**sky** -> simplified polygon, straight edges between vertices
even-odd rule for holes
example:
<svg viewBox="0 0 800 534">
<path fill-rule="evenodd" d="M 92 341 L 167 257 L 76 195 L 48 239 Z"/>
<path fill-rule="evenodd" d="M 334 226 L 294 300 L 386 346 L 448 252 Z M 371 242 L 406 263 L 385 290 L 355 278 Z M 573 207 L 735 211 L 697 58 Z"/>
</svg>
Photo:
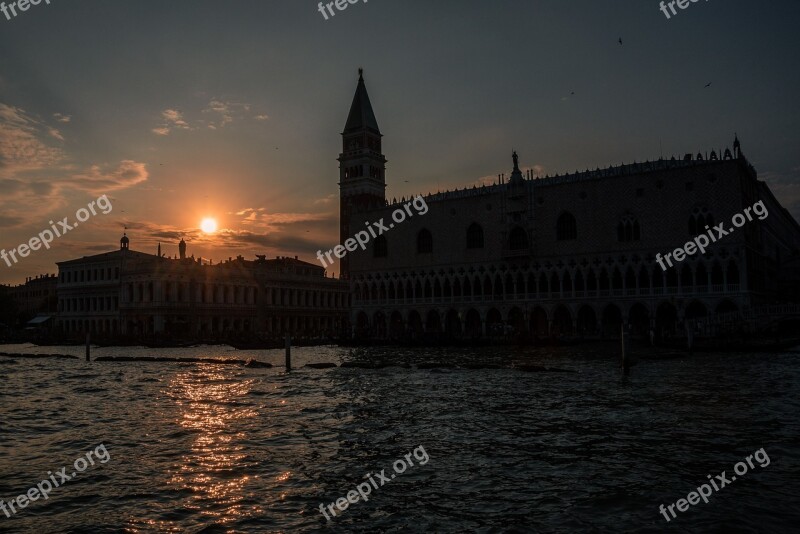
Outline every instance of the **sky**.
<svg viewBox="0 0 800 534">
<path fill-rule="evenodd" d="M 219 261 L 239 255 L 296 256 L 314 263 L 317 249 L 330 250 L 338 241 L 338 162 L 342 133 L 361 68 L 383 136 L 389 198 L 463 187 L 512 171 L 511 149 L 518 151 L 521 167 L 546 175 L 727 148 L 737 132 L 745 154 L 785 207 L 800 221 L 800 112 L 795 98 L 800 94 L 800 3 L 795 0 L 760 2 L 737 0 L 697 2 L 667 19 L 656 0 L 491 0 L 360 0 L 325 20 L 316 2 L 303 0 L 49 0 L 9 18 L 0 13 L 0 249 L 11 250 L 78 211 L 105 194 L 113 209 L 101 212 L 10 266 L 0 261 L 0 283 L 20 283 L 30 276 L 57 272 L 56 262 L 117 249 L 126 230 L 133 250 L 174 255 L 181 236 L 188 242 L 188 254 Z M 215 218 L 219 228 L 212 234 L 200 230 L 203 218 Z"/>
</svg>

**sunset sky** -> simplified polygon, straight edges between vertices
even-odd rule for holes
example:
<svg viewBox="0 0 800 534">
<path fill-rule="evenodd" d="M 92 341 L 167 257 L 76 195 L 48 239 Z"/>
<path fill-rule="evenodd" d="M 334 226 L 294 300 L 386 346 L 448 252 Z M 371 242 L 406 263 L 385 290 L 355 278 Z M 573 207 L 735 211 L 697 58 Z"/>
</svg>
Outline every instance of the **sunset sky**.
<svg viewBox="0 0 800 534">
<path fill-rule="evenodd" d="M 20 283 L 28 276 L 56 272 L 55 262 L 115 249 L 126 225 L 133 249 L 155 254 L 158 241 L 167 255 L 177 254 L 177 242 L 185 235 L 190 254 L 219 261 L 230 256 L 295 255 L 312 262 L 317 249 L 331 249 L 338 241 L 338 162 L 340 139 L 361 67 L 384 139 L 389 198 L 462 187 L 511 170 L 511 151 L 516 148 L 522 166 L 551 174 L 728 147 L 737 131 L 745 154 L 796 219 L 800 219 L 800 71 L 800 1 L 700 1 L 667 21 L 655 0 L 593 1 L 375 0 L 355 3 L 326 22 L 312 0 L 169 0 L 50 0 L 8 19 L 0 14 L 0 249 L 12 249 L 90 202 L 105 193 L 114 205 L 111 214 L 99 215 L 11 268 L 0 262 L 0 283 Z M 220 230 L 210 235 L 199 230 L 203 218 L 216 218 Z"/>
</svg>

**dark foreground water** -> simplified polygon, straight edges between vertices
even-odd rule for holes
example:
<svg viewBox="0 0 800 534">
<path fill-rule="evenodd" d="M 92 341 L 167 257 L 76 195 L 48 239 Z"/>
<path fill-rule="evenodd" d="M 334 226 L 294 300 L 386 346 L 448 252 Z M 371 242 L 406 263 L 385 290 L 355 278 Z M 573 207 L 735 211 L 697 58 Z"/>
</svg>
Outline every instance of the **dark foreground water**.
<svg viewBox="0 0 800 534">
<path fill-rule="evenodd" d="M 369 357 L 415 362 L 426 360 L 520 362 L 571 369 L 575 374 L 528 373 L 507 369 L 429 371 L 414 368 L 297 370 L 287 375 L 281 367 L 266 370 L 204 364 L 113 363 L 49 360 L 0 360 L 0 498 L 8 502 L 65 466 L 70 476 L 76 460 L 103 443 L 111 459 L 93 466 L 10 518 L 0 511 L 0 532 L 315 532 L 795 532 L 800 520 L 800 367 L 797 352 L 778 355 L 707 355 L 664 361 L 642 360 L 627 379 L 620 376 L 610 348 L 516 350 L 509 348 L 468 350 L 370 349 Z M 753 469 L 668 523 L 659 512 L 659 504 L 670 505 L 724 470 L 730 480 L 735 464 L 763 447 L 770 465 Z M 430 459 L 423 465 L 412 455 L 413 466 L 328 522 L 318 508 L 347 495 L 369 473 L 394 473 L 393 463 L 421 445 Z M 282 351 L 238 352 L 222 346 L 178 350 L 100 349 L 95 355 L 150 355 L 248 358 L 282 363 Z M 295 363 L 348 360 L 348 351 L 334 348 L 294 349 Z M 81 354 L 81 348 L 24 348 L 14 345 L 0 350 Z"/>
</svg>

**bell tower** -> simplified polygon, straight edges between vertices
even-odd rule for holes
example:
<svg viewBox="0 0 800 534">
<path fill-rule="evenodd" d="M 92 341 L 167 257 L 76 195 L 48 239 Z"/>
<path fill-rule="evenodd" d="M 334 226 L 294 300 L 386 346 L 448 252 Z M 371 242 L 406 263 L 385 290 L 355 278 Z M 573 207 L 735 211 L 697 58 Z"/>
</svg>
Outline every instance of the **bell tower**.
<svg viewBox="0 0 800 534">
<path fill-rule="evenodd" d="M 342 136 L 343 147 L 338 159 L 340 166 L 339 184 L 340 188 L 340 244 L 342 244 L 356 232 L 363 228 L 351 228 L 351 213 L 372 207 L 385 206 L 385 170 L 387 161 L 382 152 L 382 137 L 367 92 L 363 77 L 363 69 L 359 69 L 359 81 Z M 341 260 L 341 274 L 346 278 L 349 272 L 347 255 Z"/>
</svg>

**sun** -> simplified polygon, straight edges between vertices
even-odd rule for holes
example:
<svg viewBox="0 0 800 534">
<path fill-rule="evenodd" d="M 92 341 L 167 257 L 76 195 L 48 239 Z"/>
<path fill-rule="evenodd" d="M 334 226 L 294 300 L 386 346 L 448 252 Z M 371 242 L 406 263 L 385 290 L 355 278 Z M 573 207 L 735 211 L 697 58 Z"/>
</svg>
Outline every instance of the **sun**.
<svg viewBox="0 0 800 534">
<path fill-rule="evenodd" d="M 216 232 L 218 227 L 216 219 L 211 218 L 204 218 L 201 223 L 200 227 L 203 232 L 209 234 Z"/>
</svg>

